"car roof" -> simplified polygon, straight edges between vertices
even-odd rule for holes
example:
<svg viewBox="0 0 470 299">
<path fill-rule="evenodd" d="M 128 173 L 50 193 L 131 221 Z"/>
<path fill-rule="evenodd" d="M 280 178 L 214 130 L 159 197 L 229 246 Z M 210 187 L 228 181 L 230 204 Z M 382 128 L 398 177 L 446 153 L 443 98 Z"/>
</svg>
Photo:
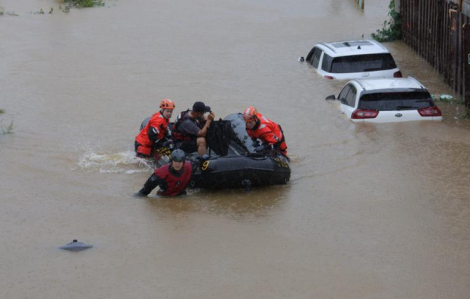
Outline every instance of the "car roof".
<svg viewBox="0 0 470 299">
<path fill-rule="evenodd" d="M 351 80 L 351 83 L 355 81 L 365 90 L 391 89 L 426 89 L 423 85 L 413 77 L 406 78 L 390 78 L 368 79 L 361 79 Z"/>
<path fill-rule="evenodd" d="M 355 41 L 342 41 L 323 43 L 317 44 L 317 46 L 323 46 L 322 48 L 331 56 L 335 57 L 338 56 L 363 55 L 368 54 L 372 54 L 389 53 L 389 51 L 381 44 L 376 41 L 372 40 L 359 40 Z"/>
</svg>

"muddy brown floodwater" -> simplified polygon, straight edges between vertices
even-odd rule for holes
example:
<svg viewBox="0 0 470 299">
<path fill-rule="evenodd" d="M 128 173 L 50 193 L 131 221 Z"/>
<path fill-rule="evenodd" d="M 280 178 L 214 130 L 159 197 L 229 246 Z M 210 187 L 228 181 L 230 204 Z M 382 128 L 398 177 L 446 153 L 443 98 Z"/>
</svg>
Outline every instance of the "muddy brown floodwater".
<svg viewBox="0 0 470 299">
<path fill-rule="evenodd" d="M 324 100 L 327 95 L 338 93 L 343 83 L 323 80 L 306 64 L 296 59 L 307 54 L 315 42 L 368 38 L 387 17 L 389 0 L 368 0 L 362 13 L 353 0 L 256 0 L 192 1 L 108 0 L 103 8 L 73 9 L 67 14 L 59 10 L 59 2 L 51 0 L 0 0 L 5 14 L 0 17 L 0 105 L 2 126 L 14 121 L 14 133 L 0 136 L 0 298 L 218 298 L 460 298 L 468 298 L 470 291 L 470 202 L 469 181 L 470 123 L 459 118 L 463 106 L 439 103 L 444 113 L 444 122 L 355 125 L 342 116 L 337 103 Z M 250 194 L 240 190 L 218 191 L 191 190 L 188 196 L 179 199 L 133 198 L 151 172 L 150 166 L 133 158 L 133 140 L 143 119 L 156 111 L 161 98 L 173 98 L 179 111 L 190 107 L 194 101 L 205 101 L 220 118 L 251 105 L 284 127 L 292 161 L 292 179 L 288 185 L 254 189 Z M 402 42 L 386 43 L 405 76 L 415 76 L 434 93 L 452 93 L 438 74 Z M 74 239 L 95 245 L 92 249 L 75 254 L 57 249 Z M 47 14 L 34 14 L 42 8 Z"/>
</svg>

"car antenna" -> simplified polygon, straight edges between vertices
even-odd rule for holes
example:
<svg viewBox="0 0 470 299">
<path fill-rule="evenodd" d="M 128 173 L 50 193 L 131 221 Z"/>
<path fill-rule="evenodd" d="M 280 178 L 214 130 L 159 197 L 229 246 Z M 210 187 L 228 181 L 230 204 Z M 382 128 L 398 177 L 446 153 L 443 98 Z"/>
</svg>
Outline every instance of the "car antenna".
<svg viewBox="0 0 470 299">
<path fill-rule="evenodd" d="M 361 49 L 360 44 L 357 49 Z"/>
</svg>

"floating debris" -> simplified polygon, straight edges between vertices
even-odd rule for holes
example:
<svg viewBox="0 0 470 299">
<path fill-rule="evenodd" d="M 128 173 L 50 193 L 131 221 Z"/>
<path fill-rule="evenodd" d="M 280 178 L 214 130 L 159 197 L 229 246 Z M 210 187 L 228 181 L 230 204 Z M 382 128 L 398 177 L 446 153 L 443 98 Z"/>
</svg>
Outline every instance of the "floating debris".
<svg viewBox="0 0 470 299">
<path fill-rule="evenodd" d="M 298 60 L 299 62 L 303 62 L 304 61 L 304 57 L 299 57 Z"/>
<path fill-rule="evenodd" d="M 5 11 L 4 7 L 0 6 L 0 16 L 4 15 L 13 16 L 20 16 L 14 12 L 9 11 Z"/>
<path fill-rule="evenodd" d="M 75 251 L 73 252 L 85 250 L 93 247 L 93 245 L 82 243 L 84 242 L 79 242 L 76 239 L 72 241 L 72 242 L 58 248 L 69 251 Z"/>
<path fill-rule="evenodd" d="M 435 100 L 440 101 L 451 101 L 453 100 L 453 96 L 448 94 L 434 94 L 430 96 Z"/>
</svg>

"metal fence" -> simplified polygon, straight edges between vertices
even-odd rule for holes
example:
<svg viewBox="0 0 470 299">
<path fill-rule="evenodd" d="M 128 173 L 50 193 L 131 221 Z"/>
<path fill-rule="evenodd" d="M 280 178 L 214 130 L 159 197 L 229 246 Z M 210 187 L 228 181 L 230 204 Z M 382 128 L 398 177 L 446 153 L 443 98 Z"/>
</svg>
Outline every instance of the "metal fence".
<svg viewBox="0 0 470 299">
<path fill-rule="evenodd" d="M 437 71 L 443 75 L 446 82 L 459 94 L 465 99 L 466 106 L 470 109 L 470 18 L 463 14 L 460 8 L 463 2 L 458 0 L 459 4 L 444 0 L 400 0 L 400 11 L 402 18 L 402 26 L 403 40 L 419 54 L 429 62 Z"/>
</svg>

